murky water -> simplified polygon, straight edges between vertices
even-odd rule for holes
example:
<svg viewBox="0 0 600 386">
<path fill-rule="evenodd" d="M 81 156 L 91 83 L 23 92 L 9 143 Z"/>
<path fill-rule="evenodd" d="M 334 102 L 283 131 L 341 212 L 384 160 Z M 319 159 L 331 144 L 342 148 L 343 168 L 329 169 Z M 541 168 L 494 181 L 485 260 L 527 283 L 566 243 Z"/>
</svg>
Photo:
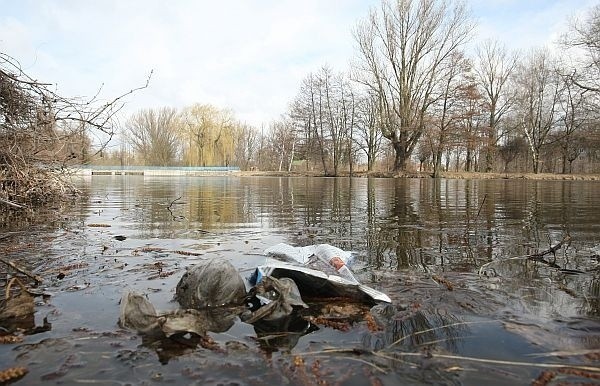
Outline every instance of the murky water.
<svg viewBox="0 0 600 386">
<path fill-rule="evenodd" d="M 504 384 L 529 383 L 544 371 L 553 371 L 557 381 L 590 382 L 600 357 L 600 189 L 597 182 L 558 181 L 306 178 L 220 177 L 192 178 L 160 178 L 95 176 L 80 183 L 90 198 L 70 208 L 61 221 L 20 231 L 7 231 L 0 241 L 1 252 L 45 278 L 42 288 L 50 297 L 37 298 L 36 325 L 51 324 L 50 330 L 25 336 L 23 343 L 0 346 L 1 367 L 24 366 L 30 371 L 20 383 L 179 384 L 399 384 Z M 160 311 L 178 308 L 172 300 L 175 286 L 187 266 L 197 261 L 218 256 L 230 260 L 245 277 L 263 260 L 262 250 L 281 241 L 298 246 L 325 242 L 355 253 L 354 272 L 359 280 L 386 293 L 393 299 L 392 307 L 370 310 L 359 305 L 314 304 L 310 306 L 325 315 L 308 333 L 272 336 L 238 320 L 228 331 L 210 334 L 217 347 L 149 339 L 117 327 L 120 297 L 126 288 L 145 293 Z M 568 237 L 570 241 L 554 252 L 532 260 L 531 255 L 548 250 Z M 560 369 L 558 365 L 587 367 Z M 378 328 L 368 323 L 376 319 Z"/>
</svg>

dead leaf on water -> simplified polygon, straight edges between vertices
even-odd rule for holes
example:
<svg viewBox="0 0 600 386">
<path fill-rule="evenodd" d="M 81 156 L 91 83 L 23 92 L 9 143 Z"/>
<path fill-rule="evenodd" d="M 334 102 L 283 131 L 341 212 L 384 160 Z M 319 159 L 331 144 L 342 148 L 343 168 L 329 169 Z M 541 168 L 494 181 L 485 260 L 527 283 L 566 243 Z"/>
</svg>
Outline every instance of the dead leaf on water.
<svg viewBox="0 0 600 386">
<path fill-rule="evenodd" d="M 0 384 L 7 384 L 18 380 L 25 376 L 28 372 L 28 369 L 24 367 L 12 367 L 4 370 L 0 371 Z"/>
</svg>

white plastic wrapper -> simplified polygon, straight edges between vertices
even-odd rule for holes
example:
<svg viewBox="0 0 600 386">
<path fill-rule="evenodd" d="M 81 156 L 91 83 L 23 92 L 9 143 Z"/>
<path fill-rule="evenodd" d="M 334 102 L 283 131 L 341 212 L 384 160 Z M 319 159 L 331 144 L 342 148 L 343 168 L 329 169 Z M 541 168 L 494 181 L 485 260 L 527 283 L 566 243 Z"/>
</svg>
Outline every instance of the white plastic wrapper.
<svg viewBox="0 0 600 386">
<path fill-rule="evenodd" d="M 265 250 L 265 254 L 286 262 L 293 262 L 332 274 L 338 275 L 354 283 L 359 283 L 348 266 L 352 261 L 352 253 L 328 244 L 321 244 L 302 247 L 294 247 L 284 243 L 280 243 Z"/>
</svg>

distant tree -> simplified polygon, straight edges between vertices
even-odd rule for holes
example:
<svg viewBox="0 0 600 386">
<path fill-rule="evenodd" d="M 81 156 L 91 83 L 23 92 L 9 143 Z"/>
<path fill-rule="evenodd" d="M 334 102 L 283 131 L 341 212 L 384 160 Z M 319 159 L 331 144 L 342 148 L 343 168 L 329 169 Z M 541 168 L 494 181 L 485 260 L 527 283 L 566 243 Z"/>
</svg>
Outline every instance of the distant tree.
<svg viewBox="0 0 600 386">
<path fill-rule="evenodd" d="M 518 135 L 519 136 L 508 136 L 503 139 L 504 143 L 501 143 L 498 149 L 499 154 L 502 159 L 504 163 L 504 172 L 508 172 L 508 168 L 510 163 L 514 161 L 516 157 L 520 155 L 525 153 L 527 149 L 527 144 L 522 136 Z"/>
<path fill-rule="evenodd" d="M 235 148 L 238 141 L 237 135 L 241 133 L 240 129 L 241 125 L 235 118 L 231 111 L 206 104 L 195 104 L 184 109 L 181 116 L 182 125 L 180 136 L 184 146 L 183 155 L 185 163 L 190 166 L 227 166 L 232 163 L 235 157 Z"/>
<path fill-rule="evenodd" d="M 469 66 L 468 62 L 460 52 L 456 51 L 451 54 L 449 60 L 443 65 L 439 67 L 440 77 L 443 81 L 433 90 L 432 95 L 434 102 L 431 107 L 428 122 L 429 126 L 425 132 L 425 137 L 431 148 L 431 153 L 433 157 L 433 173 L 436 178 L 440 176 L 442 161 L 445 152 L 449 150 L 452 145 L 456 145 L 458 138 L 458 133 L 459 121 L 463 119 L 465 110 L 462 101 L 464 86 L 465 74 Z M 445 158 L 449 161 L 449 156 Z"/>
<path fill-rule="evenodd" d="M 585 149 L 585 141 L 583 137 L 584 130 L 593 125 L 594 108 L 590 108 L 586 95 L 586 90 L 576 86 L 571 77 L 565 77 L 559 102 L 559 125 L 562 130 L 557 134 L 562 156 L 562 174 L 572 173 L 572 164 Z"/>
<path fill-rule="evenodd" d="M 357 97 L 356 110 L 356 128 L 352 138 L 358 148 L 364 153 L 367 158 L 367 170 L 372 171 L 380 151 L 381 146 L 382 136 L 379 126 L 378 119 L 381 116 L 377 110 L 378 106 L 374 94 L 370 92 L 365 92 Z"/>
<path fill-rule="evenodd" d="M 485 172 L 492 172 L 494 156 L 498 142 L 506 133 L 499 132 L 502 125 L 500 125 L 502 118 L 510 111 L 515 99 L 515 94 L 510 82 L 511 77 L 514 73 L 517 63 L 517 55 L 507 53 L 506 48 L 496 41 L 488 40 L 478 47 L 474 69 L 476 75 L 476 79 L 483 93 L 487 107 L 488 119 L 486 131 L 487 135 L 485 154 Z"/>
<path fill-rule="evenodd" d="M 556 63 L 547 50 L 543 49 L 538 49 L 531 52 L 524 62 L 520 64 L 516 75 L 517 89 L 517 100 L 516 113 L 523 133 L 530 149 L 534 173 L 540 173 L 540 155 L 542 148 L 549 143 L 551 130 L 555 128 L 558 118 L 557 114 L 562 83 L 556 67 Z"/>
<path fill-rule="evenodd" d="M 270 151 L 272 155 L 272 159 L 276 161 L 275 168 L 279 171 L 285 170 L 290 171 L 293 163 L 296 147 L 296 132 L 294 129 L 292 120 L 284 118 L 280 119 L 280 120 L 273 122 L 270 128 Z"/>
<path fill-rule="evenodd" d="M 484 98 L 469 72 L 459 90 L 460 101 L 462 105 L 462 111 L 459 132 L 459 137 L 462 143 L 457 145 L 464 147 L 465 151 L 465 162 L 464 169 L 469 172 L 475 170 L 475 161 L 478 157 L 477 156 L 480 152 L 482 142 L 487 144 L 487 139 L 482 138 L 482 129 L 485 125 L 484 110 Z"/>
<path fill-rule="evenodd" d="M 240 124 L 237 129 L 235 136 L 236 140 L 235 145 L 235 156 L 234 163 L 244 170 L 248 170 L 250 167 L 257 150 L 259 142 L 258 134 L 255 128 L 247 124 Z"/>
<path fill-rule="evenodd" d="M 440 68 L 470 37 L 473 27 L 464 3 L 444 0 L 383 0 L 379 10 L 373 9 L 365 20 L 359 23 L 354 33 L 358 46 L 358 60 L 355 66 L 355 78 L 369 88 L 376 96 L 380 117 L 379 121 L 383 136 L 391 142 L 395 153 L 394 170 L 405 170 L 409 159 L 425 129 L 427 116 L 434 101 L 432 94 L 439 83 L 443 81 L 440 77 Z"/>
<path fill-rule="evenodd" d="M 291 108 L 290 116 L 296 121 L 297 126 L 305 130 L 306 145 L 316 146 L 325 175 L 338 175 L 340 166 L 344 158 L 349 162 L 352 157 L 344 157 L 349 147 L 349 139 L 356 122 L 357 113 L 354 92 L 345 76 L 340 73 L 334 73 L 329 67 L 322 67 L 319 72 L 309 74 L 304 80 L 300 90 Z M 328 168 L 333 165 L 332 173 Z"/>
<path fill-rule="evenodd" d="M 417 155 L 419 162 L 419 172 L 423 172 L 424 170 L 424 166 L 428 161 L 431 157 L 431 146 L 430 146 L 424 142 L 422 142 L 418 145 L 417 150 Z"/>
<path fill-rule="evenodd" d="M 179 133 L 180 125 L 179 117 L 176 109 L 167 107 L 163 107 L 156 109 L 142 109 L 132 115 L 126 124 L 126 136 L 129 143 L 145 165 L 160 166 L 166 166 L 173 165 L 177 161 L 181 146 Z"/>
</svg>

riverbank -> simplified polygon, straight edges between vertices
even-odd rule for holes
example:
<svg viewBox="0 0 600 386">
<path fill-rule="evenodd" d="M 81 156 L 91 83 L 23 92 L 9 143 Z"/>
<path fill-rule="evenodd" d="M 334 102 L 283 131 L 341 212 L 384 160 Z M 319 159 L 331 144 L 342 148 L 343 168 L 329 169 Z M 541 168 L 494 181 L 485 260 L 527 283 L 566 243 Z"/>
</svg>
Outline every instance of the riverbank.
<svg viewBox="0 0 600 386">
<path fill-rule="evenodd" d="M 453 179 L 516 179 L 539 180 L 566 180 L 589 181 L 600 181 L 600 174 L 580 174 L 526 173 L 491 173 L 469 172 L 442 172 L 440 178 Z M 241 176 L 263 176 L 286 177 L 322 177 L 323 173 L 319 172 L 304 171 L 300 172 L 294 171 L 290 172 L 284 171 L 238 171 L 230 174 Z M 432 178 L 432 174 L 429 172 L 356 172 L 351 175 L 357 177 L 392 178 Z M 349 172 L 341 172 L 338 177 L 349 177 Z"/>
</svg>

